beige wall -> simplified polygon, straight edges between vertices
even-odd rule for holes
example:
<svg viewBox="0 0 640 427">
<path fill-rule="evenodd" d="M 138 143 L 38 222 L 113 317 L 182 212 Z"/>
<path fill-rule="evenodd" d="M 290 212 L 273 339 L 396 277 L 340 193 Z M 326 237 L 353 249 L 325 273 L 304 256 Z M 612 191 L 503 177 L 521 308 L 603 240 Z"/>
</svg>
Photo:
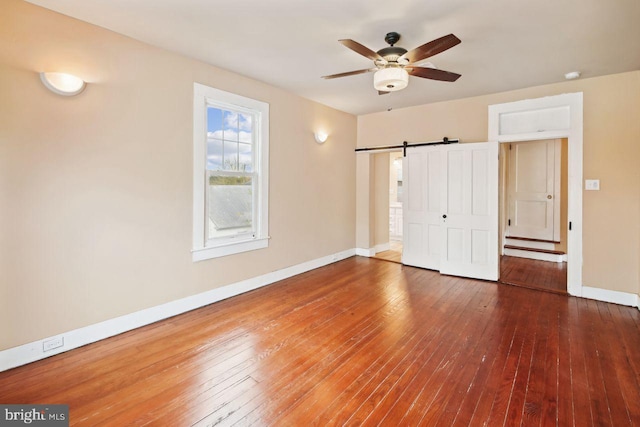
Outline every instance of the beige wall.
<svg viewBox="0 0 640 427">
<path fill-rule="evenodd" d="M 0 350 L 78 328 L 355 247 L 355 170 L 356 118 L 242 76 L 156 48 L 18 0 L 4 0 L 0 17 L 0 305 Z M 191 262 L 192 204 L 192 97 L 194 81 L 270 103 L 271 118 L 270 159 L 270 248 L 197 263 Z M 67 98 L 52 94 L 40 83 L 37 71 L 69 71 L 89 81 L 88 89 L 77 97 Z M 324 145 L 315 144 L 313 130 L 323 128 L 331 135 Z"/>
<path fill-rule="evenodd" d="M 356 186 L 359 190 L 356 194 L 356 205 L 361 208 L 356 210 L 356 248 L 366 250 L 374 247 L 374 232 L 375 228 L 374 223 L 375 202 L 374 180 L 375 176 L 373 159 L 376 157 L 368 154 L 360 154 L 356 156 L 356 170 L 360 172 L 356 178 Z"/>
<path fill-rule="evenodd" d="M 508 92 L 413 107 L 366 115 L 358 117 L 358 147 L 400 144 L 405 140 L 414 142 L 436 140 L 443 137 L 460 138 L 462 142 L 477 142 L 486 140 L 488 133 L 488 105 L 567 93 L 584 92 L 584 179 L 601 179 L 601 191 L 584 191 L 583 208 L 583 285 L 636 294 L 640 293 L 640 166 L 640 71 L 626 73 L 543 86 Z M 358 180 L 362 179 L 358 170 Z"/>
<path fill-rule="evenodd" d="M 374 207 L 374 212 L 386 212 L 386 215 L 374 215 L 374 245 L 383 245 L 389 243 L 389 174 L 390 170 L 389 163 L 389 152 L 374 154 L 375 171 L 374 176 L 375 185 L 374 192 L 375 196 Z"/>
</svg>

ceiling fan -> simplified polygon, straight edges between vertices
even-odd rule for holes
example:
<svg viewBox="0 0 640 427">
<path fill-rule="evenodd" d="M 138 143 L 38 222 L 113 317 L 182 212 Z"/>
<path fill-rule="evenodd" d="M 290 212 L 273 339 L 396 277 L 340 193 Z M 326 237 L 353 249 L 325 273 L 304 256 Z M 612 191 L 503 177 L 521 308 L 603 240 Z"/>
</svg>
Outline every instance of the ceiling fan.
<svg viewBox="0 0 640 427">
<path fill-rule="evenodd" d="M 350 39 L 339 40 L 343 45 L 361 55 L 366 57 L 374 62 L 375 67 L 371 68 L 323 76 L 324 79 L 331 79 L 366 73 L 375 71 L 374 78 L 374 86 L 380 95 L 386 94 L 393 91 L 398 91 L 407 87 L 409 75 L 417 77 L 450 82 L 456 81 L 462 75 L 433 68 L 417 66 L 416 63 L 449 49 L 462 42 L 455 35 L 450 34 L 424 44 L 410 51 L 403 48 L 394 46 L 400 40 L 400 34 L 396 32 L 386 33 L 385 40 L 390 46 L 375 52 L 361 44 Z"/>
</svg>

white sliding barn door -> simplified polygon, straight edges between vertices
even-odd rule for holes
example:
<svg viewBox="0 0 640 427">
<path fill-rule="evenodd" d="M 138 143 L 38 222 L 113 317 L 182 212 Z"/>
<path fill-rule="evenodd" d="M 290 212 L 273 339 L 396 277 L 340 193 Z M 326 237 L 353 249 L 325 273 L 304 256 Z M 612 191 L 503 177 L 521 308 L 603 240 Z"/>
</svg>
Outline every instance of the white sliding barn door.
<svg viewBox="0 0 640 427">
<path fill-rule="evenodd" d="M 446 147 L 444 165 L 442 200 L 442 240 L 440 266 L 440 272 L 444 274 L 469 277 L 494 281 L 498 280 L 499 259 L 498 232 L 498 142 L 461 144 Z"/>
<path fill-rule="evenodd" d="M 438 270 L 444 274 L 491 280 L 498 280 L 498 143 L 470 143 L 462 144 L 408 148 L 404 166 L 406 171 L 405 178 L 405 230 L 403 256 L 403 264 Z"/>
<path fill-rule="evenodd" d="M 441 152 L 438 146 L 425 146 L 408 149 L 403 162 L 404 187 L 403 220 L 403 248 L 402 263 L 408 265 L 435 270 L 439 269 L 441 238 L 440 230 L 441 200 L 440 192 L 441 180 Z"/>
</svg>

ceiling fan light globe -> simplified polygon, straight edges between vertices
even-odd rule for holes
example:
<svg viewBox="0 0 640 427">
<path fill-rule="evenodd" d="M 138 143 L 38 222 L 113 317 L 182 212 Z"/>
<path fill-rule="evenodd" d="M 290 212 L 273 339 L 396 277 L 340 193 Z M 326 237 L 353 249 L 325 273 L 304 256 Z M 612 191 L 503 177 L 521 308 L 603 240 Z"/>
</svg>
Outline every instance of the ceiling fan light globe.
<svg viewBox="0 0 640 427">
<path fill-rule="evenodd" d="M 408 86 L 408 72 L 402 68 L 392 67 L 394 68 L 387 68 L 378 70 L 374 75 L 374 88 L 379 91 L 389 92 L 402 90 Z"/>
</svg>

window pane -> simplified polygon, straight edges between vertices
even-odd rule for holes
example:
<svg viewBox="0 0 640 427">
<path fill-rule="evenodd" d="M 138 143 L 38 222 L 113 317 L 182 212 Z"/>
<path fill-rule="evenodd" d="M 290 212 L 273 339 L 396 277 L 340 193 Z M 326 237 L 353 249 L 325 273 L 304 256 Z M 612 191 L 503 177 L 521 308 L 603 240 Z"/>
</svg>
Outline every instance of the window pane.
<svg viewBox="0 0 640 427">
<path fill-rule="evenodd" d="M 239 164 L 238 153 L 238 142 L 229 142 L 225 140 L 224 143 L 224 170 L 229 171 L 242 171 L 242 165 Z"/>
<path fill-rule="evenodd" d="M 239 141 L 241 142 L 252 143 L 253 125 L 252 127 L 253 120 L 251 115 L 247 114 L 239 114 L 238 116 L 239 124 L 238 122 L 239 128 Z"/>
<path fill-rule="evenodd" d="M 222 132 L 223 128 L 222 124 L 223 114 L 222 116 L 223 110 L 213 107 L 209 106 L 207 108 L 207 131 L 208 137 L 212 137 L 222 139 Z"/>
<path fill-rule="evenodd" d="M 224 141 L 238 141 L 238 113 L 230 111 L 224 111 Z"/>
<path fill-rule="evenodd" d="M 250 144 L 238 143 L 239 151 L 239 162 L 241 166 L 241 170 L 245 172 L 253 172 L 253 154 L 252 145 Z"/>
<path fill-rule="evenodd" d="M 248 176 L 240 177 L 234 177 L 210 176 L 207 188 L 208 239 L 232 236 L 239 233 L 253 232 L 253 194 L 252 177 Z"/>
<path fill-rule="evenodd" d="M 222 140 L 216 139 L 212 139 L 208 138 L 207 143 L 207 170 L 223 170 L 223 163 L 222 161 L 223 157 L 222 150 L 223 144 Z"/>
</svg>

